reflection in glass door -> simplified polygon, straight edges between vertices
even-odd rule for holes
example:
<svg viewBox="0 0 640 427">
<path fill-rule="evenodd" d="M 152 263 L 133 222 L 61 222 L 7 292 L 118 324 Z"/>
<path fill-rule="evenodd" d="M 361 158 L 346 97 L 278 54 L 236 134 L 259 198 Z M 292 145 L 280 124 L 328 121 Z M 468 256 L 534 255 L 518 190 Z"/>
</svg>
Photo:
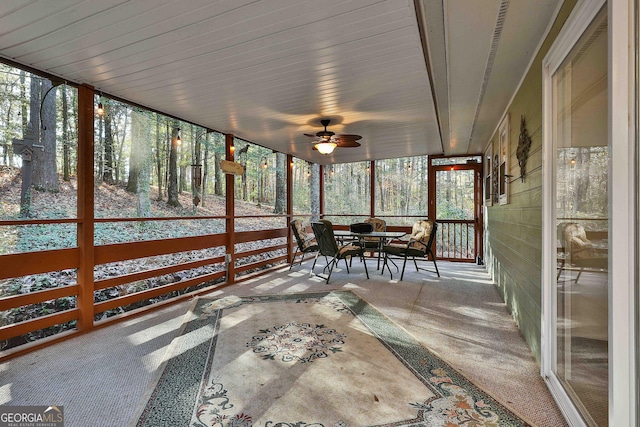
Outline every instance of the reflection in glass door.
<svg viewBox="0 0 640 427">
<path fill-rule="evenodd" d="M 609 247 L 608 232 L 609 227 L 608 212 L 610 197 L 608 193 L 609 161 L 607 114 L 607 8 L 603 8 L 596 17 L 552 76 L 552 124 L 555 164 L 554 218 L 557 234 L 555 304 L 555 351 L 552 370 L 587 425 L 604 426 L 608 423 L 608 260 Z"/>
</svg>

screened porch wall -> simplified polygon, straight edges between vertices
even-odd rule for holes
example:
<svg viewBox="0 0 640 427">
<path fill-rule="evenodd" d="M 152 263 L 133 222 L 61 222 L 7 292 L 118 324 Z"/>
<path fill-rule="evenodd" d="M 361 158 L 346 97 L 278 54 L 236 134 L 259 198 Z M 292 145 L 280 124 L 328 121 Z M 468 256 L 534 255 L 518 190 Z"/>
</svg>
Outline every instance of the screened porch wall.
<svg viewBox="0 0 640 427">
<path fill-rule="evenodd" d="M 542 261 L 542 61 L 574 7 L 577 0 L 570 0 L 565 2 L 507 110 L 510 119 L 509 150 L 509 202 L 502 205 L 496 203 L 485 208 L 485 262 L 499 291 L 538 363 L 541 361 Z M 532 140 L 526 165 L 526 173 L 524 182 L 519 178 L 521 174 L 516 153 L 520 132 L 521 115 L 525 118 L 527 131 Z M 497 129 L 491 140 L 493 153 L 498 153 L 499 136 Z"/>
</svg>

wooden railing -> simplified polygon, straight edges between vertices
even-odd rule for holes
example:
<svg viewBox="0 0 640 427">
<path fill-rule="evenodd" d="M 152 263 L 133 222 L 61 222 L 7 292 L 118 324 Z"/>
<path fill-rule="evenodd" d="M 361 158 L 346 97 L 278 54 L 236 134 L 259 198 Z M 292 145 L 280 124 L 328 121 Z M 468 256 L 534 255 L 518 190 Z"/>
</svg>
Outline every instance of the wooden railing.
<svg viewBox="0 0 640 427">
<path fill-rule="evenodd" d="M 251 231 L 237 231 L 233 233 L 234 249 L 230 252 L 229 233 L 214 234 L 164 239 L 100 245 L 93 247 L 89 265 L 82 266 L 93 271 L 95 267 L 110 264 L 170 255 L 188 251 L 199 251 L 217 248 L 220 255 L 132 272 L 126 272 L 92 281 L 92 289 L 84 289 L 78 284 L 55 287 L 23 294 L 0 296 L 0 310 L 5 312 L 58 299 L 71 297 L 75 302 L 71 307 L 27 320 L 0 326 L 0 343 L 19 337 L 65 324 L 71 325 L 70 330 L 16 348 L 0 351 L 0 361 L 80 332 L 74 327 L 81 317 L 83 307 L 90 307 L 91 312 L 88 317 L 93 322 L 89 328 L 99 327 L 119 320 L 129 315 L 138 313 L 143 309 L 135 309 L 127 313 L 125 308 L 137 305 L 145 305 L 145 301 L 160 297 L 166 298 L 153 306 L 157 307 L 234 283 L 238 276 L 267 266 L 289 261 L 292 254 L 289 244 L 281 242 L 289 236 L 289 227 Z M 88 260 L 82 257 L 82 250 L 78 247 L 56 250 L 0 255 L 0 280 L 66 270 L 77 270 Z M 436 245 L 438 259 L 473 260 L 474 248 L 474 224 L 467 221 L 439 221 Z M 95 296 L 96 292 L 111 289 L 119 289 L 129 284 L 196 269 L 209 266 L 208 272 L 133 292 L 123 292 L 107 299 L 97 300 Z M 277 243 L 267 244 L 257 249 L 237 250 L 236 245 L 252 242 L 275 240 Z M 388 225 L 387 230 L 410 232 L 412 227 Z M 123 314 L 107 317 L 99 314 L 119 309 Z M 168 218 L 146 218 L 127 221 L 166 221 Z M 233 266 L 234 277 L 228 278 L 228 264 Z M 336 225 L 336 229 L 347 229 L 345 225 Z M 201 286 L 195 291 L 186 291 L 195 286 Z M 95 222 L 103 222 L 107 220 L 101 219 Z"/>
<path fill-rule="evenodd" d="M 438 220 L 438 228 L 436 236 L 436 255 L 438 259 L 454 260 L 461 261 L 475 261 L 475 234 L 476 236 L 474 221 L 460 220 Z"/>
<path fill-rule="evenodd" d="M 239 276 L 263 267 L 288 261 L 291 254 L 287 244 L 280 241 L 288 238 L 289 228 L 270 229 L 235 232 L 232 253 L 224 253 L 228 250 L 229 234 L 226 233 L 101 245 L 93 247 L 92 266 L 83 266 L 92 270 L 97 266 L 113 263 L 125 263 L 129 261 L 190 251 L 200 251 L 218 248 L 223 255 L 210 257 L 127 273 L 119 274 L 93 281 L 92 289 L 83 289 L 79 284 L 65 285 L 23 294 L 0 296 L 0 312 L 25 309 L 29 306 L 63 298 L 72 298 L 74 302 L 71 307 L 30 319 L 0 326 L 0 342 L 5 348 L 0 351 L 0 360 L 30 351 L 38 347 L 66 338 L 80 332 L 76 327 L 81 315 L 82 299 L 90 299 L 91 319 L 95 319 L 90 328 L 106 325 L 130 315 L 140 313 L 139 309 L 126 312 L 122 308 L 138 305 L 146 305 L 145 301 L 162 296 L 166 297 L 162 303 L 154 304 L 154 308 L 234 283 Z M 81 259 L 81 251 L 78 247 L 56 250 L 0 255 L 0 281 L 25 276 L 55 272 L 64 270 L 77 271 L 85 260 Z M 135 292 L 119 295 L 98 302 L 94 297 L 96 292 L 112 288 L 119 289 L 129 284 L 187 271 L 202 267 L 210 267 L 207 273 L 176 280 L 159 286 L 144 288 Z M 51 335 L 28 344 L 6 347 L 11 340 L 48 329 L 52 330 Z M 242 251 L 235 248 L 244 243 L 265 241 L 261 248 Z M 98 315 L 118 308 L 123 314 L 110 317 Z M 233 263 L 234 277 L 229 279 L 227 265 Z M 163 221 L 167 218 L 145 218 L 144 221 Z M 184 291 L 199 285 L 198 291 L 190 292 Z M 61 329 L 68 329 L 62 333 L 54 333 Z M 276 243 L 266 241 L 275 239 Z M 28 340 L 22 337 L 21 342 Z"/>
</svg>

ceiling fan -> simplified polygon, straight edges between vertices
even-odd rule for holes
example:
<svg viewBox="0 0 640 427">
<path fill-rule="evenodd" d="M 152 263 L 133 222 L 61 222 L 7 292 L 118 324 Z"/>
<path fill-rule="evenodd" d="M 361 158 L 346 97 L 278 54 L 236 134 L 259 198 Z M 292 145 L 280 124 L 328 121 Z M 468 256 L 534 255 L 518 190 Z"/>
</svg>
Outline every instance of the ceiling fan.
<svg viewBox="0 0 640 427">
<path fill-rule="evenodd" d="M 324 131 L 320 131 L 315 134 L 303 134 L 314 139 L 314 149 L 318 150 L 321 154 L 327 155 L 333 152 L 336 147 L 344 148 L 353 147 L 359 147 L 361 144 L 357 142 L 363 136 L 350 134 L 335 134 L 334 132 L 326 130 L 331 120 L 328 119 L 324 119 L 320 121 L 324 127 Z"/>
</svg>

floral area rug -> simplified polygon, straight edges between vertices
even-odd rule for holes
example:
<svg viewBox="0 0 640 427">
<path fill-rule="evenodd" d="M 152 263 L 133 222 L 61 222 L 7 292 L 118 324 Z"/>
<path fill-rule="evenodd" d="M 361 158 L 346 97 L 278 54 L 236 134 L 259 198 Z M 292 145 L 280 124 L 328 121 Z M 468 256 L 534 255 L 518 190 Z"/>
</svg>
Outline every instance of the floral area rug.
<svg viewBox="0 0 640 427">
<path fill-rule="evenodd" d="M 131 427 L 172 427 L 297 427 L 428 426 L 524 426 L 528 424 L 475 386 L 420 344 L 410 335 L 352 292 L 331 292 L 251 297 L 230 296 L 219 299 L 198 298 L 185 318 L 182 332 L 169 348 L 157 379 Z"/>
</svg>

